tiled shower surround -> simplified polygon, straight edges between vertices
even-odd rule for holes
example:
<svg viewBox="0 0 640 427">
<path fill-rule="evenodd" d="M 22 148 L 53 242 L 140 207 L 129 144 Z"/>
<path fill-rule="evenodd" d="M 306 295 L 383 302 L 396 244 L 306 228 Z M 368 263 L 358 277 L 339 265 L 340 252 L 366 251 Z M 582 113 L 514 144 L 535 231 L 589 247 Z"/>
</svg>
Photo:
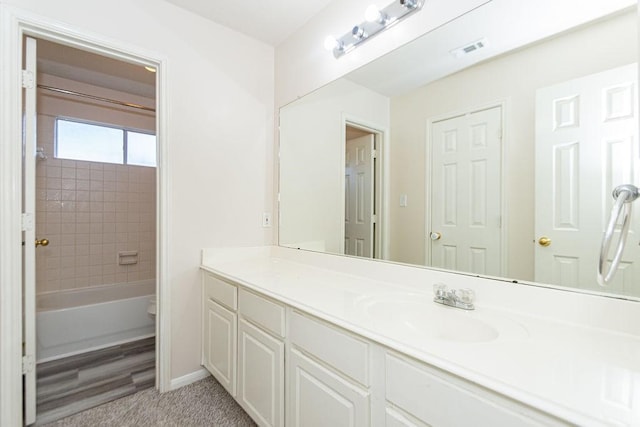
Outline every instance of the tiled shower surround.
<svg viewBox="0 0 640 427">
<path fill-rule="evenodd" d="M 47 247 L 39 247 L 36 251 L 36 281 L 37 293 L 51 292 L 107 284 L 125 283 L 155 278 L 156 168 L 58 159 L 53 157 L 53 116 L 38 115 L 38 146 L 45 148 L 46 160 L 37 160 L 36 173 L 36 230 L 38 239 L 47 238 L 50 242 Z M 119 265 L 118 253 L 125 251 L 138 251 L 138 264 Z"/>
</svg>

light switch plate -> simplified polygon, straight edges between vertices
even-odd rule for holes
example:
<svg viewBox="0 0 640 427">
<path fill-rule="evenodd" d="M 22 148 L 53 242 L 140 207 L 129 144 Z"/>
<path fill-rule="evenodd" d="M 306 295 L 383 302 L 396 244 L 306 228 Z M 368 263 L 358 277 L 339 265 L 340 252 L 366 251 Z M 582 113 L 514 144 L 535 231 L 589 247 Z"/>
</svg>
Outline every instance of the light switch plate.
<svg viewBox="0 0 640 427">
<path fill-rule="evenodd" d="M 262 222 L 262 226 L 266 228 L 268 228 L 272 226 L 272 222 L 271 213 L 269 212 L 265 212 L 263 213 Z"/>
</svg>

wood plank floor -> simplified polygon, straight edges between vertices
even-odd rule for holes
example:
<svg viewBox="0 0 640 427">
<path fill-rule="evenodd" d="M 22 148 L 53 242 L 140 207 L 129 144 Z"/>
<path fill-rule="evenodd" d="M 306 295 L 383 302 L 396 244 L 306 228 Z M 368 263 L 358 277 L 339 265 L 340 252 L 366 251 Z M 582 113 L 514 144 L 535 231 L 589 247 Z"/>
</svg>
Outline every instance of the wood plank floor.
<svg viewBox="0 0 640 427">
<path fill-rule="evenodd" d="M 154 386 L 155 382 L 155 337 L 149 338 L 44 363 L 37 365 L 37 425 L 45 424 Z"/>
</svg>

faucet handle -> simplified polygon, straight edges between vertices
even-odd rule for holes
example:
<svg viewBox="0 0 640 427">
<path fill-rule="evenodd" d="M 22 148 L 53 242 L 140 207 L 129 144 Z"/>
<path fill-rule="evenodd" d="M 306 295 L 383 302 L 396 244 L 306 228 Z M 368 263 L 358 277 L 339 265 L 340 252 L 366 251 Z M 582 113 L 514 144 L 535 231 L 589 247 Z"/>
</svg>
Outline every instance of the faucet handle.
<svg viewBox="0 0 640 427">
<path fill-rule="evenodd" d="M 433 291 L 436 297 L 441 298 L 442 298 L 446 296 L 447 290 L 447 285 L 443 283 L 437 283 L 433 284 Z"/>
<path fill-rule="evenodd" d="M 465 304 L 472 304 L 475 300 L 475 293 L 472 289 L 464 288 L 463 289 L 459 289 L 454 291 L 456 299 L 461 302 Z"/>
</svg>

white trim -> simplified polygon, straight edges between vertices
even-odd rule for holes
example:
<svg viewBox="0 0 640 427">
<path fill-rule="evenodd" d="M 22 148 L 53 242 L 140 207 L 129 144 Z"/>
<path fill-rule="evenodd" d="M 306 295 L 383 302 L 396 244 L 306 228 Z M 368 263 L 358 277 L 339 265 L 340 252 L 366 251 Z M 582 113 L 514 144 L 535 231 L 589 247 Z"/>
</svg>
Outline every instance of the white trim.
<svg viewBox="0 0 640 427">
<path fill-rule="evenodd" d="M 201 369 L 177 378 L 171 380 L 170 391 L 175 390 L 198 381 L 211 376 L 211 374 L 205 368 L 201 368 Z"/>
<path fill-rule="evenodd" d="M 157 256 L 157 284 L 158 308 L 156 328 L 156 387 L 163 393 L 171 388 L 171 355 L 170 328 L 171 320 L 168 246 L 170 237 L 170 212 L 168 200 L 170 189 L 167 155 L 168 151 L 168 102 L 167 77 L 168 61 L 163 55 L 134 47 L 127 43 L 105 38 L 96 34 L 72 28 L 65 24 L 0 3 L 0 21 L 2 29 L 0 52 L 0 63 L 4 64 L 0 78 L 0 88 L 3 95 L 0 99 L 0 189 L 3 199 L 0 205 L 0 273 L 0 388 L 0 425 L 22 425 L 22 376 L 21 372 L 22 346 L 22 249 L 21 245 L 22 153 L 20 142 L 22 138 L 20 73 L 22 53 L 22 36 L 29 35 L 89 51 L 116 59 L 156 67 L 158 71 L 156 75 L 156 122 L 159 152 L 157 188 L 157 231 L 158 235 Z"/>
<path fill-rule="evenodd" d="M 388 203 L 390 192 L 389 170 L 390 133 L 388 127 L 369 121 L 347 113 L 342 113 L 341 120 L 341 152 L 340 154 L 341 164 L 344 168 L 346 152 L 346 126 L 348 125 L 368 131 L 376 135 L 376 142 L 380 143 L 376 148 L 379 171 L 374 179 L 379 181 L 376 183 L 378 199 L 376 205 L 376 210 L 378 213 L 378 231 L 376 234 L 376 245 L 379 249 L 375 255 L 375 259 L 387 260 L 389 255 L 389 238 L 390 228 L 389 224 L 390 218 L 389 212 L 390 208 Z M 344 212 L 345 208 L 344 204 L 345 200 L 345 177 L 343 173 L 341 176 L 341 186 L 343 194 L 341 198 L 342 204 L 341 212 Z M 344 236 L 344 221 L 342 224 L 342 236 Z M 340 246 L 344 249 L 344 243 Z"/>
<path fill-rule="evenodd" d="M 501 180 L 501 222 L 500 240 L 501 244 L 500 255 L 500 274 L 496 276 L 485 276 L 488 277 L 507 277 L 507 265 L 508 243 L 507 234 L 508 223 L 506 199 L 506 178 L 505 180 L 506 167 L 507 127 L 507 109 L 510 105 L 509 99 L 502 99 L 495 101 L 481 104 L 477 106 L 462 109 L 447 113 L 434 116 L 427 118 L 426 128 L 425 165 L 426 172 L 424 177 L 425 181 L 425 235 L 423 236 L 424 254 L 424 265 L 431 268 L 431 245 L 429 244 L 431 225 L 431 184 L 433 179 L 432 172 L 430 165 L 432 157 L 433 142 L 431 136 L 433 124 L 437 122 L 464 115 L 497 107 L 501 107 L 501 126 L 502 126 L 500 150 Z"/>
<path fill-rule="evenodd" d="M 171 373 L 171 293 L 169 252 L 171 231 L 170 226 L 171 210 L 169 202 L 169 196 L 172 192 L 168 159 L 169 133 L 169 106 L 168 85 L 169 66 L 167 58 L 163 58 L 158 64 L 156 75 L 156 131 L 158 146 L 157 177 L 156 181 L 158 198 L 156 206 L 156 226 L 157 230 L 156 267 L 157 289 L 156 287 L 157 305 L 156 328 L 156 387 L 161 393 L 170 390 Z"/>
<path fill-rule="evenodd" d="M 22 280 L 21 227 L 21 202 L 22 194 L 21 185 L 22 163 L 20 142 L 21 138 L 21 114 L 20 63 L 22 43 L 19 36 L 18 21 L 7 5 L 0 4 L 0 26 L 2 30 L 0 50 L 0 61 L 2 68 L 0 75 L 0 91 L 3 95 L 0 99 L 0 184 L 0 193 L 3 199 L 0 208 L 0 291 L 0 425 L 13 426 L 21 426 L 23 421 L 22 406 L 22 305 L 21 284 Z"/>
</svg>

